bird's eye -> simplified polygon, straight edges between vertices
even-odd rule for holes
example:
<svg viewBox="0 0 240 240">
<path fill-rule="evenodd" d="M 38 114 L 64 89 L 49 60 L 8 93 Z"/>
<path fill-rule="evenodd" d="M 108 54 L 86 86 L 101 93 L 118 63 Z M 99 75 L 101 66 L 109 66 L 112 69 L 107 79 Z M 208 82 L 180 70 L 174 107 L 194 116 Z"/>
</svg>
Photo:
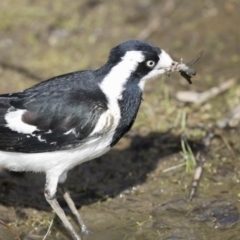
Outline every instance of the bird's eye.
<svg viewBox="0 0 240 240">
<path fill-rule="evenodd" d="M 147 60 L 149 61 L 146 61 L 146 66 L 149 68 L 153 68 L 155 65 L 156 64 L 155 61 L 151 60 Z"/>
</svg>

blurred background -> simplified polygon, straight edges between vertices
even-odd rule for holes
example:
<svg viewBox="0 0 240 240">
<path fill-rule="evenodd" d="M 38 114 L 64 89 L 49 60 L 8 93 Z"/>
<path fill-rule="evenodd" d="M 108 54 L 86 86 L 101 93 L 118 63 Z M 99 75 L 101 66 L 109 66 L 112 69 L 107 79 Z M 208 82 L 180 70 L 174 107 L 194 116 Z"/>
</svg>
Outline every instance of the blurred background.
<svg viewBox="0 0 240 240">
<path fill-rule="evenodd" d="M 203 56 L 194 66 L 198 73 L 191 86 L 177 73 L 157 79 L 147 84 L 143 102 L 134 127 L 111 152 L 97 160 L 79 166 L 69 174 L 68 187 L 87 224 L 94 233 L 84 239 L 110 240 L 159 239 L 239 239 L 240 233 L 239 214 L 240 182 L 240 129 L 239 125 L 240 83 L 239 77 L 240 73 L 240 0 L 204 0 L 200 1 L 182 0 L 142 0 L 138 1 L 82 0 L 39 1 L 35 0 L 10 0 L 0 2 L 0 93 L 20 91 L 48 78 L 69 72 L 86 69 L 97 69 L 105 63 L 110 49 L 121 42 L 132 39 L 138 39 L 150 42 L 164 49 L 177 61 L 187 62 L 194 58 L 200 51 L 204 50 Z M 46 239 L 69 239 L 68 235 L 45 201 L 43 194 L 44 176 L 40 174 L 23 174 L 3 173 L 0 177 L 0 239 L 43 239 L 50 227 L 50 232 Z M 196 164 L 195 157 L 199 149 L 204 149 L 205 162 L 202 177 L 193 200 L 189 202 L 189 194 Z M 201 142 L 209 132 L 213 133 L 213 137 L 207 147 Z M 68 213 L 68 210 L 60 194 L 58 199 Z M 187 141 L 180 140 L 183 133 Z M 188 151 L 183 146 L 189 146 Z"/>
</svg>

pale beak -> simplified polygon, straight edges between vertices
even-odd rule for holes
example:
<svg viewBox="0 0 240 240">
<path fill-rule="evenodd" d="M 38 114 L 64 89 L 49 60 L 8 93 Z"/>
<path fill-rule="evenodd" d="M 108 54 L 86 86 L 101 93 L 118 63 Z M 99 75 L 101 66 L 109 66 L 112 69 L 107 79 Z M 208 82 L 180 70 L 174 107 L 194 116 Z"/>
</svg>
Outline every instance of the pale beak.
<svg viewBox="0 0 240 240">
<path fill-rule="evenodd" d="M 164 74 L 170 75 L 170 73 L 175 72 L 180 72 L 183 78 L 184 77 L 190 84 L 192 83 L 191 78 L 196 75 L 196 70 L 191 66 L 200 59 L 203 53 L 203 51 L 199 53 L 197 57 L 190 62 L 186 64 L 182 62 L 182 60 L 179 62 L 174 61 L 170 56 L 171 55 L 167 54 L 163 49 L 162 52 L 159 56 L 160 59 L 159 62 L 156 67 L 162 74 L 166 73 Z"/>
</svg>

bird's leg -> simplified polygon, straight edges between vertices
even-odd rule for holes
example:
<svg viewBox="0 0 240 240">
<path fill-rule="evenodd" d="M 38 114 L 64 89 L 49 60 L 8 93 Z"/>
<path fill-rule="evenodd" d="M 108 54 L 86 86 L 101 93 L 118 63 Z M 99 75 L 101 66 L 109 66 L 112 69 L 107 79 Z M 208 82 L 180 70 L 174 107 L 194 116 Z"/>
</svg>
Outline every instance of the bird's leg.
<svg viewBox="0 0 240 240">
<path fill-rule="evenodd" d="M 45 197 L 47 201 L 58 216 L 62 221 L 64 225 L 69 232 L 73 238 L 75 240 L 81 240 L 80 236 L 77 233 L 74 229 L 72 225 L 67 218 L 67 217 L 63 210 L 56 199 L 55 195 L 52 199 L 51 195 L 50 197 L 47 191 L 45 191 Z"/>
<path fill-rule="evenodd" d="M 64 198 L 68 205 L 70 209 L 74 215 L 76 217 L 81 229 L 82 233 L 88 235 L 90 232 L 87 227 L 84 223 L 81 217 L 79 212 L 76 207 L 69 193 L 63 185 L 64 184 L 60 184 L 60 188 Z"/>
<path fill-rule="evenodd" d="M 56 177 L 54 178 L 47 176 L 47 182 L 46 182 L 44 194 L 47 201 L 58 216 L 61 220 L 68 231 L 71 235 L 74 240 L 81 240 L 80 236 L 77 233 L 74 229 L 72 225 L 67 218 L 67 217 L 63 210 L 59 204 L 57 200 L 55 195 L 57 186 L 58 180 Z"/>
</svg>

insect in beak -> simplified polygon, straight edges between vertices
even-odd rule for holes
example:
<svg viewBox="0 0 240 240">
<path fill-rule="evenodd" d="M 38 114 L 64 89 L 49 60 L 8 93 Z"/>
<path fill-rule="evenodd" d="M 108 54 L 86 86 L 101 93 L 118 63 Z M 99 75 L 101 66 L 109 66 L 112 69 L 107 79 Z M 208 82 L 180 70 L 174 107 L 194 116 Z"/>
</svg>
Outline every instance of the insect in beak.
<svg viewBox="0 0 240 240">
<path fill-rule="evenodd" d="M 170 75 L 170 73 L 178 71 L 181 75 L 183 77 L 187 80 L 189 84 L 192 84 L 192 82 L 191 78 L 195 76 L 196 74 L 196 70 L 192 67 L 201 57 L 203 53 L 203 51 L 201 51 L 194 59 L 187 63 L 186 64 L 182 62 L 182 58 L 180 62 L 173 61 L 171 67 L 167 69 L 166 73 L 169 77 Z"/>
<path fill-rule="evenodd" d="M 187 66 L 181 70 L 179 70 L 179 71 L 181 75 L 182 76 L 187 80 L 189 84 L 192 84 L 192 82 L 191 78 L 196 75 L 196 70 L 192 67 L 201 57 L 204 51 L 202 51 L 197 55 L 198 56 L 189 62 L 185 64 Z"/>
</svg>

